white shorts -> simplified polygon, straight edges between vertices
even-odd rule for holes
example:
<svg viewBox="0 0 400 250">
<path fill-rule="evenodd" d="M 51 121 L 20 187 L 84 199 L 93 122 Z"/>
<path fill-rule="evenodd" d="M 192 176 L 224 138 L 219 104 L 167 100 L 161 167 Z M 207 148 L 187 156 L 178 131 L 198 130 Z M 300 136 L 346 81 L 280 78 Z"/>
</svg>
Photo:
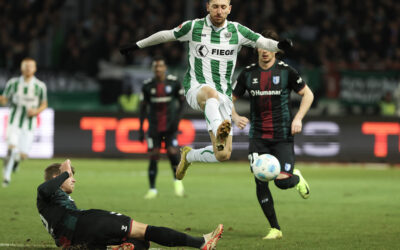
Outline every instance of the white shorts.
<svg viewBox="0 0 400 250">
<path fill-rule="evenodd" d="M 34 136 L 34 131 L 26 130 L 27 129 L 22 129 L 16 126 L 12 126 L 8 125 L 7 130 L 7 143 L 9 146 L 11 145 L 17 148 L 18 152 L 21 153 L 28 154 L 31 148 L 33 142 Z"/>
<path fill-rule="evenodd" d="M 226 95 L 223 94 L 219 92 L 212 86 L 205 84 L 199 84 L 191 87 L 186 94 L 186 99 L 190 107 L 195 110 L 204 112 L 203 111 L 200 107 L 197 101 L 197 95 L 201 88 L 205 86 L 211 87 L 217 91 L 220 105 L 219 107 L 219 111 L 223 120 L 229 120 L 232 124 L 232 113 L 233 103 L 231 99 Z M 208 131 L 209 131 L 213 130 L 207 122 L 207 127 Z M 233 135 L 233 129 L 232 128 L 229 135 Z"/>
</svg>

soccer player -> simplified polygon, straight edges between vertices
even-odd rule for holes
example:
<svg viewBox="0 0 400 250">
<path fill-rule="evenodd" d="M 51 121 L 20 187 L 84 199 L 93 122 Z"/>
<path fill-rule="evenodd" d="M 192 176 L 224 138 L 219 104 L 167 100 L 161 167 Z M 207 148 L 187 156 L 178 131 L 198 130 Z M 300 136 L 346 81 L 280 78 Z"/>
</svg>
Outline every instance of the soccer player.
<svg viewBox="0 0 400 250">
<path fill-rule="evenodd" d="M 22 76 L 9 79 L 3 93 L 0 97 L 0 102 L 4 107 L 9 101 L 11 108 L 10 114 L 8 118 L 7 135 L 7 139 L 8 149 L 7 154 L 4 160 L 3 181 L 3 187 L 7 187 L 11 180 L 11 173 L 17 169 L 20 161 L 27 158 L 34 138 L 34 133 L 37 123 L 37 115 L 47 108 L 47 92 L 45 84 L 34 76 L 37 68 L 35 60 L 31 58 L 24 58 L 21 63 L 21 68 Z"/>
<path fill-rule="evenodd" d="M 205 118 L 210 136 L 212 145 L 196 150 L 189 147 L 183 147 L 181 154 L 181 159 L 176 172 L 176 179 L 182 179 L 191 162 L 212 162 L 225 161 L 230 158 L 232 147 L 231 117 L 232 111 L 232 75 L 236 64 L 237 56 L 242 46 L 247 46 L 261 48 L 275 52 L 289 48 L 293 45 L 289 39 L 279 42 L 266 38 L 242 25 L 236 22 L 227 21 L 227 17 L 231 11 L 230 0 L 208 0 L 206 4 L 208 15 L 203 18 L 186 21 L 174 29 L 161 31 L 154 34 L 134 44 L 124 46 L 119 50 L 123 54 L 127 54 L 133 50 L 171 41 L 189 42 L 189 48 L 188 59 L 189 67 L 183 81 L 186 99 L 191 108 L 204 112 Z"/>
<path fill-rule="evenodd" d="M 74 189 L 76 181 L 74 175 L 74 170 L 71 166 L 71 161 L 68 159 L 61 164 L 55 163 L 47 167 L 44 172 L 45 182 L 38 186 L 37 193 L 37 206 L 41 220 L 48 231 L 54 239 L 57 246 L 65 248 L 72 246 L 80 246 L 80 249 L 104 249 L 108 246 L 114 246 L 114 249 L 148 249 L 149 245 L 149 240 L 164 246 L 172 247 L 175 246 L 185 246 L 207 250 L 216 248 L 216 245 L 223 232 L 223 225 L 221 224 L 212 232 L 201 237 L 193 237 L 169 228 L 152 226 L 138 222 L 125 215 L 118 213 L 95 209 L 85 210 L 78 209 L 74 201 L 70 196 Z"/>
<path fill-rule="evenodd" d="M 167 67 L 164 59 L 160 57 L 155 57 L 152 64 L 152 68 L 154 73 L 154 78 L 146 80 L 142 88 L 140 111 L 140 141 L 144 141 L 143 123 L 146 116 L 148 118 L 149 126 L 147 133 L 147 141 L 150 160 L 148 172 L 150 188 L 145 197 L 147 199 L 154 199 L 157 195 L 157 191 L 155 184 L 157 173 L 157 166 L 160 155 L 161 142 L 164 141 L 168 156 L 173 172 L 175 194 L 181 198 L 184 194 L 184 188 L 181 180 L 176 180 L 175 176 L 176 168 L 179 162 L 179 155 L 177 137 L 178 126 L 184 103 L 184 94 L 180 84 L 175 76 L 166 74 Z"/>
<path fill-rule="evenodd" d="M 258 51 L 258 63 L 250 65 L 243 70 L 238 77 L 235 88 L 233 92 L 233 100 L 242 97 L 246 91 L 250 94 L 250 114 L 249 149 L 250 159 L 255 154 L 272 154 L 279 160 L 281 167 L 281 172 L 275 180 L 275 185 L 281 189 L 286 189 L 295 187 L 303 198 L 306 199 L 310 196 L 310 188 L 298 169 L 294 169 L 295 160 L 294 149 L 294 135 L 300 133 L 302 129 L 302 120 L 311 106 L 313 99 L 313 93 L 295 70 L 284 62 L 276 59 L 276 53 L 259 48 Z M 270 224 L 271 228 L 270 232 L 262 239 L 275 239 L 283 237 L 276 216 L 272 195 L 268 186 L 268 182 L 263 182 L 255 178 L 257 198 L 262 209 Z M 293 90 L 302 97 L 299 109 L 293 119 L 291 114 L 290 93 Z M 249 121 L 246 117 L 239 116 L 233 108 L 233 114 L 232 119 L 239 128 L 243 129 Z M 278 35 L 273 31 L 265 31 L 261 34 L 272 39 L 278 40 Z"/>
</svg>

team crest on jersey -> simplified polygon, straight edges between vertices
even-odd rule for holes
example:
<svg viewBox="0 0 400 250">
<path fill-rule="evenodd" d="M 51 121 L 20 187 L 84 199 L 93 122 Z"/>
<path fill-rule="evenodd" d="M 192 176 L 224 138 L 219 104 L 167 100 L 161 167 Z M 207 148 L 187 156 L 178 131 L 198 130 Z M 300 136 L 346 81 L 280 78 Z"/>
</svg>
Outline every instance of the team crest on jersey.
<svg viewBox="0 0 400 250">
<path fill-rule="evenodd" d="M 273 76 L 273 79 L 272 80 L 275 85 L 278 84 L 279 84 L 280 80 L 280 76 Z"/>
<path fill-rule="evenodd" d="M 150 92 L 151 92 L 152 95 L 156 94 L 156 89 L 155 88 L 151 88 Z"/>
<path fill-rule="evenodd" d="M 171 86 L 170 87 L 169 85 L 165 87 L 165 91 L 167 94 L 171 93 L 172 89 Z"/>
<path fill-rule="evenodd" d="M 227 32 L 223 35 L 226 36 L 224 37 L 228 39 L 232 37 L 232 33 L 231 32 Z"/>
</svg>

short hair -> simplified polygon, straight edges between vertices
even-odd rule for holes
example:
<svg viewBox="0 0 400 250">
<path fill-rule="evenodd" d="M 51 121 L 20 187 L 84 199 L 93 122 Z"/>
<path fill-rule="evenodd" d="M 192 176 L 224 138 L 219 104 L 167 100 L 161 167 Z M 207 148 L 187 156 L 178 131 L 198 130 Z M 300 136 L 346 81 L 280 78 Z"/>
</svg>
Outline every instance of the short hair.
<svg viewBox="0 0 400 250">
<path fill-rule="evenodd" d="M 36 63 L 36 60 L 30 57 L 24 57 L 26 58 L 22 59 L 21 64 L 25 61 L 32 61 Z"/>
<path fill-rule="evenodd" d="M 160 55 L 157 55 L 153 57 L 153 62 L 158 61 L 164 61 L 166 64 L 166 61 L 164 57 Z"/>
<path fill-rule="evenodd" d="M 207 3 L 210 4 L 210 2 L 213 0 L 207 0 Z M 231 0 L 228 0 L 229 4 L 231 3 Z"/>
<path fill-rule="evenodd" d="M 57 176 L 61 174 L 60 167 L 61 167 L 61 163 L 54 163 L 50 165 L 45 169 L 44 177 L 45 181 L 47 181 L 53 179 L 53 176 Z M 75 171 L 73 167 L 71 165 L 72 173 L 75 174 Z"/>
<path fill-rule="evenodd" d="M 279 36 L 275 31 L 270 29 L 267 29 L 265 30 L 260 34 L 266 38 L 269 38 L 274 40 L 279 41 Z"/>
</svg>

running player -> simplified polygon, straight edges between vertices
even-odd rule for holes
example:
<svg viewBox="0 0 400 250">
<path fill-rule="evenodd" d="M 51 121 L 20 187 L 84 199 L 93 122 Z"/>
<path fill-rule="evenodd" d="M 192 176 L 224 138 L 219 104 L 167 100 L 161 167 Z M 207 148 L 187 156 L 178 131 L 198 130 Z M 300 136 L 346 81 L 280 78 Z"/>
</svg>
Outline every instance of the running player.
<svg viewBox="0 0 400 250">
<path fill-rule="evenodd" d="M 183 82 L 187 102 L 195 110 L 203 111 L 212 143 L 212 146 L 195 150 L 189 147 L 183 147 L 181 154 L 181 159 L 176 172 L 176 179 L 182 179 L 191 162 L 216 162 L 230 159 L 232 148 L 231 116 L 232 112 L 232 75 L 236 64 L 237 56 L 242 46 L 262 48 L 275 52 L 289 48 L 293 45 L 289 39 L 279 42 L 266 38 L 242 25 L 236 22 L 227 21 L 227 17 L 231 11 L 230 0 L 208 0 L 206 4 L 208 15 L 204 18 L 186 21 L 174 29 L 161 31 L 135 43 L 120 48 L 121 54 L 127 54 L 134 49 L 141 48 L 176 40 L 189 43 L 189 49 L 188 58 L 189 66 Z"/>
<path fill-rule="evenodd" d="M 167 66 L 164 59 L 160 57 L 155 57 L 152 66 L 155 77 L 145 81 L 142 90 L 140 110 L 140 141 L 144 141 L 143 123 L 146 116 L 148 118 L 149 126 L 147 133 L 147 141 L 150 160 L 148 172 L 150 188 L 145 197 L 147 199 L 154 199 L 157 195 L 157 190 L 155 186 L 156 178 L 158 170 L 157 166 L 160 155 L 161 142 L 164 141 L 168 156 L 173 172 L 175 194 L 181 198 L 184 194 L 184 188 L 181 180 L 176 180 L 175 176 L 176 168 L 179 162 L 179 155 L 177 137 L 178 127 L 184 103 L 184 93 L 182 88 L 176 77 L 172 75 L 166 75 Z"/>
<path fill-rule="evenodd" d="M 275 53 L 258 48 L 258 64 L 253 64 L 247 67 L 242 71 L 237 80 L 236 86 L 233 92 L 233 100 L 242 97 L 246 91 L 250 94 L 250 112 L 249 153 L 252 159 L 255 154 L 272 154 L 279 160 L 281 167 L 281 172 L 275 180 L 275 185 L 281 189 L 296 188 L 304 199 L 308 198 L 310 194 L 310 188 L 298 169 L 294 169 L 295 160 L 294 149 L 294 135 L 301 132 L 302 128 L 302 120 L 311 106 L 313 99 L 313 93 L 294 69 L 282 61 L 275 59 Z M 258 199 L 263 211 L 272 228 L 264 239 L 275 239 L 283 237 L 276 216 L 272 195 L 268 186 L 268 182 L 263 182 L 255 178 L 256 184 L 256 191 Z M 297 114 L 293 118 L 291 114 L 290 94 L 292 90 L 303 97 Z M 239 116 L 233 108 L 233 120 L 238 127 L 243 129 L 249 121 L 246 117 Z M 278 35 L 272 31 L 265 31 L 261 34 L 272 39 L 278 40 Z"/>
<path fill-rule="evenodd" d="M 34 133 L 37 123 L 37 115 L 47 108 L 47 92 L 45 84 L 34 76 L 37 68 L 35 60 L 31 58 L 24 58 L 21 63 L 21 68 L 22 76 L 18 77 L 12 78 L 7 82 L 5 89 L 0 99 L 0 103 L 4 106 L 9 102 L 11 107 L 10 114 L 8 119 L 7 136 L 8 151 L 4 160 L 3 183 L 3 187 L 7 187 L 11 180 L 11 173 L 16 170 L 20 161 L 27 158 L 34 138 Z"/>
<path fill-rule="evenodd" d="M 85 210 L 78 209 L 74 201 L 70 196 L 74 189 L 75 182 L 74 173 L 70 160 L 67 160 L 61 164 L 55 163 L 47 167 L 44 174 L 45 178 L 45 182 L 38 186 L 37 202 L 37 206 L 41 220 L 48 231 L 54 239 L 57 246 L 65 248 L 72 246 L 82 247 L 77 249 L 102 249 L 110 245 L 119 250 L 118 244 L 123 249 L 148 249 L 150 240 L 161 245 L 170 247 L 177 246 L 186 246 L 206 250 L 211 249 L 215 249 L 217 243 L 223 232 L 223 225 L 221 224 L 212 232 L 201 237 L 193 237 L 169 228 L 152 226 L 138 222 L 125 215 L 118 213 L 95 209 Z M 131 240 L 136 238 L 136 242 Z"/>
</svg>

